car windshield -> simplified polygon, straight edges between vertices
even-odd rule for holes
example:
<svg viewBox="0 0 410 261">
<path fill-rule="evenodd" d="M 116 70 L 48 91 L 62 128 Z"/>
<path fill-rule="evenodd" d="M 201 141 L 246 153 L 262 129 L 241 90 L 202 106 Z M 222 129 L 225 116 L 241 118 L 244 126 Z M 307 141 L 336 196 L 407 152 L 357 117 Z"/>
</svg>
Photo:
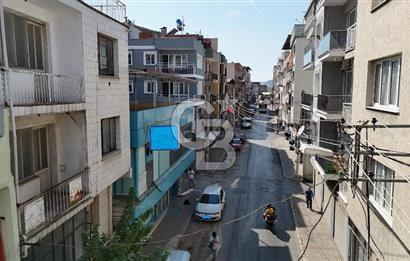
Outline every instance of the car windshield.
<svg viewBox="0 0 410 261">
<path fill-rule="evenodd" d="M 234 139 L 232 142 L 232 144 L 241 144 L 241 143 L 240 139 Z"/>
<path fill-rule="evenodd" d="M 219 204 L 219 196 L 217 195 L 207 194 L 203 194 L 201 197 L 199 202 L 201 203 L 208 204 Z"/>
</svg>

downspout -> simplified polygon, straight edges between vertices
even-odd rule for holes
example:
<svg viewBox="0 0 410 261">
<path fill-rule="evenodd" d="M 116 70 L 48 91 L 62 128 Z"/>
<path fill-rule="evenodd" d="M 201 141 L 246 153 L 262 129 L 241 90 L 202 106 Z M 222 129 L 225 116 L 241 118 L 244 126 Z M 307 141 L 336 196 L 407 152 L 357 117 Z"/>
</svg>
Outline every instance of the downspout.
<svg viewBox="0 0 410 261">
<path fill-rule="evenodd" d="M 19 189 L 18 170 L 17 147 L 17 140 L 15 119 L 13 99 L 12 92 L 10 91 L 8 78 L 9 74 L 7 72 L 9 67 L 8 60 L 5 31 L 4 15 L 0 18 L 1 35 L 1 39 L 3 39 L 1 48 L 3 52 L 4 66 L 3 70 L 2 68 L 3 76 L 4 91 L 6 99 L 9 98 L 10 116 L 12 131 L 13 147 L 14 177 L 16 200 L 17 206 L 19 203 Z M 21 221 L 18 217 L 17 220 L 19 231 L 21 231 Z M 5 14 L 4 13 L 4 8 L 2 3 L 0 9 L 1 14 Z"/>
</svg>

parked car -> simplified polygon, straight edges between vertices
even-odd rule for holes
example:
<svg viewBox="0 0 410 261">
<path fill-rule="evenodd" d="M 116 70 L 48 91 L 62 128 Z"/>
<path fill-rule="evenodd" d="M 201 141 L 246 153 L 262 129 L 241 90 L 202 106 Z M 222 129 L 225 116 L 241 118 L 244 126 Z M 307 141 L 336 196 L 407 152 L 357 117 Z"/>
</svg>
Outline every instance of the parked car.
<svg viewBox="0 0 410 261">
<path fill-rule="evenodd" d="M 237 151 L 241 150 L 242 142 L 240 138 L 236 137 L 234 138 L 233 138 L 231 142 L 231 146 L 233 147 L 235 151 Z"/>
<path fill-rule="evenodd" d="M 252 119 L 251 117 L 244 117 L 242 120 L 240 127 L 244 129 L 248 129 L 252 128 L 252 127 L 251 123 Z"/>
<path fill-rule="evenodd" d="M 199 220 L 204 221 L 218 221 L 221 219 L 223 211 L 225 204 L 225 192 L 222 187 L 218 184 L 212 184 L 214 185 L 207 186 L 204 190 L 199 200 L 195 209 L 194 217 Z"/>
<path fill-rule="evenodd" d="M 191 256 L 190 252 L 183 250 L 171 250 L 170 249 L 169 254 L 167 258 L 167 261 L 189 261 L 191 260 Z"/>
</svg>

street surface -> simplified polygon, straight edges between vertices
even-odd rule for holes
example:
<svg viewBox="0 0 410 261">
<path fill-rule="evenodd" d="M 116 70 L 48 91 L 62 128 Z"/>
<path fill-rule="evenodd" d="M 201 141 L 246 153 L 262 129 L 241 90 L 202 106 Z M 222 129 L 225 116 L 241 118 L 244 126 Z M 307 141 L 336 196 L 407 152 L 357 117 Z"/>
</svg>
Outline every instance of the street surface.
<svg viewBox="0 0 410 261">
<path fill-rule="evenodd" d="M 222 242 L 217 254 L 217 260 L 230 260 L 235 261 L 244 260 L 298 260 L 299 252 L 292 213 L 289 201 L 275 204 L 279 217 L 274 234 L 266 228 L 262 215 L 264 208 L 248 216 L 251 212 L 269 203 L 273 203 L 286 199 L 290 194 L 302 192 L 298 183 L 284 178 L 278 152 L 275 148 L 275 140 L 284 138 L 272 132 L 266 132 L 265 127 L 254 123 L 252 130 L 239 130 L 247 135 L 248 141 L 238 154 L 234 167 L 226 171 L 219 171 L 212 173 L 199 172 L 196 176 L 196 188 L 186 196 L 174 199 L 167 214 L 153 235 L 154 241 L 170 238 L 170 231 L 177 229 L 171 226 L 180 226 L 183 237 L 176 237 L 162 246 L 182 249 L 190 251 L 192 255 L 192 260 L 210 260 L 209 237 L 212 231 L 216 232 Z M 205 186 L 218 182 L 225 190 L 227 194 L 225 210 L 221 221 L 212 223 L 196 221 L 192 217 L 196 201 Z M 189 199 L 191 206 L 181 206 L 184 199 Z M 237 219 L 237 221 L 224 224 Z"/>
</svg>

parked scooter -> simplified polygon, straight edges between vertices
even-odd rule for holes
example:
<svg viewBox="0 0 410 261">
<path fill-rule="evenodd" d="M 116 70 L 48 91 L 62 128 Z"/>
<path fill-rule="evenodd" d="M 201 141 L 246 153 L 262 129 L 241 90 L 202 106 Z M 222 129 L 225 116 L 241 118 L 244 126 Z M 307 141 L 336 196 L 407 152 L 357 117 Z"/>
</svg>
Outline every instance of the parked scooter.
<svg viewBox="0 0 410 261">
<path fill-rule="evenodd" d="M 264 212 L 263 217 L 265 221 L 267 228 L 273 232 L 274 234 L 275 232 L 275 225 L 277 218 L 277 213 L 275 208 L 270 204 L 266 207 L 266 208 Z"/>
</svg>

